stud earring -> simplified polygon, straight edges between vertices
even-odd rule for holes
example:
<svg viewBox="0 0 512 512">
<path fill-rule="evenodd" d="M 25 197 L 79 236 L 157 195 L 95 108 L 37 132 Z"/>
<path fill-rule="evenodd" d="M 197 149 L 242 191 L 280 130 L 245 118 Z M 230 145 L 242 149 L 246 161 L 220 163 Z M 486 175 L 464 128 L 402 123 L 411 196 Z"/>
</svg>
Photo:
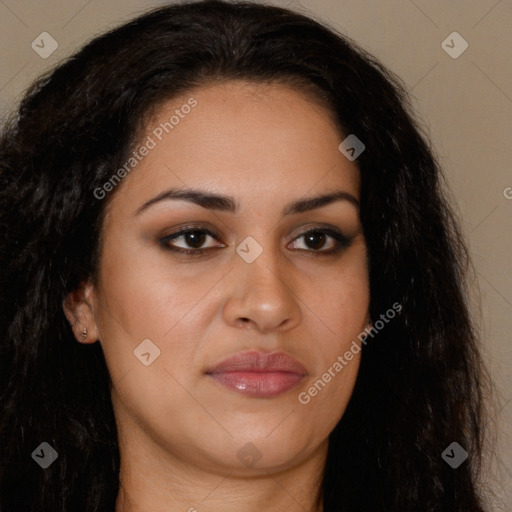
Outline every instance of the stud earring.
<svg viewBox="0 0 512 512">
<path fill-rule="evenodd" d="M 84 341 L 87 339 L 87 329 L 85 328 L 81 330 L 80 336 L 83 342 Z"/>
</svg>

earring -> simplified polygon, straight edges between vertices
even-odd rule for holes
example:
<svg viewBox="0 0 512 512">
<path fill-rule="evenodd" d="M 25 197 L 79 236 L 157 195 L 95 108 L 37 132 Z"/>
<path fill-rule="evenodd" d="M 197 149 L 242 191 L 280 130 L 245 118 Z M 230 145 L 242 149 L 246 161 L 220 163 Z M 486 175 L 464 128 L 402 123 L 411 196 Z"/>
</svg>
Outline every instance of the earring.
<svg viewBox="0 0 512 512">
<path fill-rule="evenodd" d="M 87 339 L 87 329 L 85 328 L 81 330 L 80 336 L 83 342 L 84 341 Z"/>
</svg>

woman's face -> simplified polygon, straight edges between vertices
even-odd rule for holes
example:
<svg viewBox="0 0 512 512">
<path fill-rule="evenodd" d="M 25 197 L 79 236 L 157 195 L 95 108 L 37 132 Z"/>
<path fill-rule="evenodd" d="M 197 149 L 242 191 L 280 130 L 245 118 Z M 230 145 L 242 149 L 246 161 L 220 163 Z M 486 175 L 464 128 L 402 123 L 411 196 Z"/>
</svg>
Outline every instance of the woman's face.
<svg viewBox="0 0 512 512">
<path fill-rule="evenodd" d="M 342 416 L 351 395 L 359 367 L 359 354 L 352 345 L 368 321 L 369 291 L 365 241 L 359 218 L 360 177 L 357 167 L 337 149 L 343 139 L 325 111 L 302 94 L 282 85 L 255 85 L 243 81 L 200 87 L 160 107 L 137 148 L 136 163 L 115 191 L 105 219 L 98 282 L 91 292 L 94 323 L 113 381 L 112 399 L 121 436 L 170 460 L 216 470 L 245 473 L 291 466 L 327 448 L 327 437 Z M 249 350 L 250 356 L 280 351 L 296 360 L 296 367 L 279 358 L 272 367 L 253 359 L 210 373 L 224 359 Z M 170 192 L 188 190 L 224 198 L 197 201 L 173 198 Z M 315 204 L 303 200 L 339 192 L 341 199 Z M 352 347 L 353 358 L 344 365 L 338 360 Z M 341 233 L 349 242 L 338 242 L 332 233 Z M 186 250 L 205 249 L 202 254 L 184 254 Z M 185 228 L 189 233 L 171 237 Z M 305 207 L 292 208 L 298 202 Z"/>
</svg>

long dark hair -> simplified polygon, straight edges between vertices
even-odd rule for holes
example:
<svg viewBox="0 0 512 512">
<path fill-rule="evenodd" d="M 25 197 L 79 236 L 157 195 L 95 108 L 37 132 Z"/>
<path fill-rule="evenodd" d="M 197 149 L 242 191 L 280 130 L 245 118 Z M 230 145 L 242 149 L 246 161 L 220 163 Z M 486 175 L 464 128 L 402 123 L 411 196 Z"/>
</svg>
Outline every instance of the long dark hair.
<svg viewBox="0 0 512 512">
<path fill-rule="evenodd" d="M 470 316 L 466 275 L 471 268 L 464 241 L 446 195 L 442 175 L 426 137 L 413 117 L 404 85 L 375 59 L 351 41 L 309 17 L 281 8 L 254 4 L 210 0 L 159 8 L 99 37 L 36 82 L 27 91 L 17 111 L 4 126 L 0 146 L 0 407 L 0 511 L 74 511 L 103 512 L 114 509 L 119 486 L 120 457 L 110 394 L 112 384 L 99 343 L 88 345 L 77 343 L 62 310 L 63 299 L 83 281 L 96 276 L 103 214 L 109 197 L 101 201 L 93 195 L 125 161 L 145 119 L 162 102 L 199 85 L 218 80 L 280 81 L 312 92 L 329 107 L 344 135 L 354 134 L 366 145 L 357 162 L 361 175 L 361 219 L 367 243 L 371 298 L 370 315 L 375 322 L 395 301 L 402 306 L 401 313 L 365 345 L 355 389 L 346 412 L 330 436 L 328 456 L 321 492 L 325 511 L 362 511 L 481 512 L 485 509 L 478 483 L 484 435 L 486 372 L 482 365 L 475 326 Z M 39 468 L 31 454 L 44 441 L 56 450 L 59 458 L 46 471 Z M 470 456 L 455 470 L 441 454 L 456 441 Z"/>
</svg>

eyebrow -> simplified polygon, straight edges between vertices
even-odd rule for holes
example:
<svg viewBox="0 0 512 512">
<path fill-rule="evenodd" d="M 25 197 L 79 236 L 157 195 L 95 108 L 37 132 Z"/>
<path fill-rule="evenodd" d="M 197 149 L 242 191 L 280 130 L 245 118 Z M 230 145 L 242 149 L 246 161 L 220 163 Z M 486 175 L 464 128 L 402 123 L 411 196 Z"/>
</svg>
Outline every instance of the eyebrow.
<svg viewBox="0 0 512 512">
<path fill-rule="evenodd" d="M 159 194 L 146 202 L 136 211 L 135 215 L 138 215 L 157 203 L 164 201 L 175 200 L 182 200 L 191 202 L 207 209 L 227 212 L 233 214 L 237 214 L 240 210 L 239 205 L 233 197 L 209 192 L 202 190 L 193 189 L 173 188 Z M 351 194 L 342 190 L 338 190 L 326 194 L 301 198 L 285 206 L 282 212 L 283 217 L 301 213 L 322 207 L 337 201 L 347 201 L 359 209 L 359 201 Z"/>
</svg>

